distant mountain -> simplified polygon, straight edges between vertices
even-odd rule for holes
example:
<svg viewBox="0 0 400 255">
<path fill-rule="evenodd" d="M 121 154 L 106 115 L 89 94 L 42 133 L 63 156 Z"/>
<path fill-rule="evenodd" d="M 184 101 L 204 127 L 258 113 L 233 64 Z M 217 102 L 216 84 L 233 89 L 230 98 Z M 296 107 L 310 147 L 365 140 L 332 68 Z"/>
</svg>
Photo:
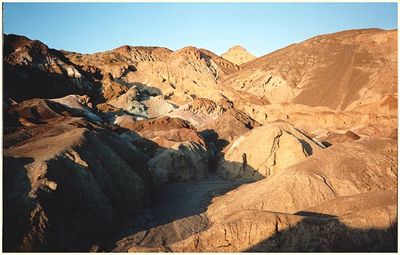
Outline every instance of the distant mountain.
<svg viewBox="0 0 400 255">
<path fill-rule="evenodd" d="M 207 50 L 190 46 L 174 51 L 161 47 L 125 46 L 102 52 L 87 54 L 51 49 L 42 42 L 17 35 L 3 35 L 3 193 L 3 246 L 5 251 L 71 251 L 162 252 L 321 251 L 397 251 L 397 64 L 397 30 L 362 29 L 317 36 L 257 58 L 238 45 L 221 56 Z"/>
<path fill-rule="evenodd" d="M 242 65 L 240 70 L 225 80 L 224 84 L 238 90 L 247 92 L 259 97 L 264 98 L 273 103 L 297 103 L 314 107 L 319 106 L 325 106 L 335 110 L 345 110 L 363 104 L 372 102 L 385 96 L 394 94 L 397 90 L 397 30 L 386 31 L 379 29 L 362 29 L 360 30 L 352 30 L 317 36 L 300 43 L 294 44 L 261 57 Z"/>
<path fill-rule="evenodd" d="M 224 59 L 229 60 L 229 61 L 238 65 L 241 65 L 252 60 L 256 59 L 256 56 L 255 56 L 249 52 L 244 48 L 241 46 L 237 45 L 232 47 L 225 53 L 220 56 L 224 58 Z"/>
</svg>

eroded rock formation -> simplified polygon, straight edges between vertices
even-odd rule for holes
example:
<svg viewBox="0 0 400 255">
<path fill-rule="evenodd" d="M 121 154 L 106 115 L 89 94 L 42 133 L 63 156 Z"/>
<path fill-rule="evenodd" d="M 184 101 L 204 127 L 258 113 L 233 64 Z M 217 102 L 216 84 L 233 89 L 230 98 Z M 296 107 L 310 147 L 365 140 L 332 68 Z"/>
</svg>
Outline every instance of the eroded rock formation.
<svg viewBox="0 0 400 255">
<path fill-rule="evenodd" d="M 85 54 L 51 49 L 41 42 L 16 35 L 4 35 L 3 156 L 3 246 L 5 251 L 175 251 L 180 252 L 301 251 L 397 251 L 397 30 L 362 29 L 317 36 L 258 58 L 235 46 L 221 57 L 210 51 L 190 46 L 174 51 L 160 47 L 124 46 L 104 52 Z"/>
</svg>

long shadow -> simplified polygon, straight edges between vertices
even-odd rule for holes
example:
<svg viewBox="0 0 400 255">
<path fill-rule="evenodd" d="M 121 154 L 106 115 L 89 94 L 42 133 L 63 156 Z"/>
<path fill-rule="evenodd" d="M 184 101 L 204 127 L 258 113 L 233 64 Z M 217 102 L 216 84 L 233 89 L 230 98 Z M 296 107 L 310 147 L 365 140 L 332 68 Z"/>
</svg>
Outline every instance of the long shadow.
<svg viewBox="0 0 400 255">
<path fill-rule="evenodd" d="M 225 193 L 241 185 L 243 182 L 239 180 L 225 180 L 211 175 L 204 180 L 153 186 L 149 183 L 149 189 L 152 189 L 149 206 L 145 208 L 138 208 L 134 211 L 128 210 L 131 205 L 127 203 L 118 203 L 122 206 L 117 208 L 112 220 L 116 224 L 106 224 L 109 220 L 100 220 L 90 213 L 91 205 L 85 205 L 79 202 L 81 198 L 80 194 L 88 194 L 90 187 L 76 182 L 77 178 L 64 178 L 60 173 L 75 172 L 73 166 L 67 164 L 51 165 L 55 162 L 48 162 L 49 170 L 47 174 L 51 180 L 55 180 L 58 185 L 57 190 L 54 194 L 40 193 L 39 198 L 45 211 L 49 213 L 49 221 L 55 223 L 52 227 L 46 228 L 46 242 L 43 247 L 26 247 L 27 250 L 78 250 L 83 251 L 90 248 L 90 244 L 99 239 L 105 232 L 105 226 L 113 229 L 115 238 L 111 239 L 112 244 L 124 237 L 134 235 L 139 232 L 185 219 L 195 217 L 197 228 L 178 236 L 182 239 L 197 232 L 207 229 L 209 225 L 206 217 L 197 217 L 205 212 L 214 197 Z M 29 219 L 11 219 L 15 214 L 7 211 L 5 221 L 7 225 L 7 234 L 12 232 L 12 225 L 19 221 L 21 229 L 8 236 L 4 243 L 11 249 L 22 240 L 17 240 L 30 228 Z M 26 175 L 25 166 L 34 160 L 26 161 L 19 159 L 6 159 L 5 176 L 5 187 L 9 187 L 11 181 L 19 178 L 8 175 L 9 171 L 17 171 Z M 160 147 L 152 141 L 135 134 L 141 138 L 132 143 L 151 158 Z M 115 146 L 114 151 L 118 152 L 122 159 L 133 166 L 137 164 L 135 151 L 119 146 Z M 29 179 L 25 177 L 18 185 L 8 188 L 6 194 L 11 194 L 9 190 L 23 184 L 26 192 L 15 192 L 21 195 L 21 199 L 29 199 L 28 193 L 32 189 Z M 79 154 L 85 162 L 92 162 L 92 171 L 84 172 L 90 176 L 89 172 L 96 174 L 102 165 L 96 165 L 83 151 Z M 125 132 L 135 133 L 126 129 L 108 127 L 115 132 L 109 139 L 116 139 L 117 134 Z M 69 109 L 55 103 L 48 105 L 51 110 L 57 112 Z M 109 245 L 110 240 L 102 240 L 99 245 L 100 250 L 110 250 Z M 73 233 L 76 229 L 80 226 L 90 225 L 91 229 L 81 231 L 75 235 Z M 178 241 L 175 236 L 171 238 L 165 237 L 162 241 L 166 244 Z M 12 198 L 4 202 L 4 207 L 12 210 Z M 31 207 L 22 206 L 19 208 L 27 208 L 28 212 L 20 212 L 25 217 L 30 215 Z M 13 122 L 6 121 L 5 126 L 13 126 Z M 213 172 L 213 164 L 210 164 L 210 172 Z M 98 203 L 99 208 L 107 204 Z M 100 226 L 96 226 L 97 222 L 104 222 Z M 42 118 L 33 114 L 32 118 Z M 241 163 L 229 162 L 233 164 L 243 165 Z M 64 232 L 60 235 L 56 235 L 60 231 Z M 5 142 L 11 146 L 12 142 Z M 137 172 L 142 179 L 141 173 Z M 102 218 L 108 219 L 107 215 Z M 14 131 L 19 128 L 15 126 Z M 67 200 L 72 196 L 71 201 Z M 160 238 L 164 238 L 161 233 Z"/>
<path fill-rule="evenodd" d="M 200 181 L 162 185 L 155 187 L 152 194 L 152 202 L 153 206 L 146 209 L 142 213 L 131 218 L 130 226 L 117 233 L 104 250 L 125 251 L 132 246 L 157 247 L 163 246 L 177 242 L 197 233 L 204 231 L 211 227 L 206 218 L 196 217 L 205 213 L 213 198 L 226 193 L 244 184 L 244 180 L 225 180 L 209 174 L 213 178 L 210 182 L 227 182 L 223 188 L 213 187 L 201 193 L 202 186 L 207 185 L 208 179 Z M 302 211 L 295 214 L 307 217 L 297 225 L 279 232 L 274 235 L 247 249 L 248 252 L 282 251 L 300 252 L 319 251 L 397 251 L 397 221 L 387 229 L 358 229 L 349 227 L 339 221 L 335 215 Z M 219 151 L 224 143 L 214 144 L 219 141 L 218 134 L 212 130 L 208 130 L 201 135 L 206 139 L 210 146 L 219 152 L 210 167 L 210 173 L 214 172 L 219 162 L 234 168 L 243 168 L 243 162 L 228 162 L 223 159 L 223 153 Z M 182 235 L 178 238 L 171 234 L 179 224 L 191 224 L 190 219 L 203 221 L 197 222 L 198 228 Z M 255 171 L 250 166 L 245 167 L 250 173 Z M 159 230 L 151 230 L 157 228 Z"/>
<path fill-rule="evenodd" d="M 262 241 L 245 250 L 245 252 L 397 252 L 397 220 L 386 229 L 370 228 L 367 229 L 355 228 L 348 226 L 332 215 L 327 215 L 309 212 L 301 212 L 300 215 L 306 215 L 307 217 L 294 226 L 276 233 Z"/>
<path fill-rule="evenodd" d="M 242 158 L 242 162 L 238 162 L 228 161 L 224 159 L 223 149 L 229 145 L 229 141 L 226 140 L 219 137 L 218 133 L 212 129 L 207 129 L 200 132 L 200 135 L 216 150 L 217 154 L 212 163 L 211 172 L 215 173 L 218 167 L 224 170 L 218 173 L 221 177 L 230 179 L 241 178 L 243 182 L 251 182 L 263 179 L 266 177 L 261 174 L 254 168 L 247 164 L 247 157 L 246 153 L 243 153 Z"/>
<path fill-rule="evenodd" d="M 151 240 L 140 240 L 141 244 L 154 247 L 171 244 L 189 237 L 194 234 L 204 231 L 210 227 L 208 220 L 204 214 L 211 203 L 213 198 L 224 194 L 240 186 L 244 182 L 223 180 L 215 176 L 209 176 L 202 180 L 180 183 L 166 184 L 160 185 L 154 188 L 151 194 L 151 200 L 152 206 L 143 210 L 142 212 L 136 215 L 131 215 L 129 219 L 121 221 L 120 229 L 116 231 L 112 238 L 103 248 L 106 251 L 127 251 L 122 248 L 117 246 L 117 242 L 122 240 L 128 242 L 122 246 L 129 247 L 129 246 L 138 245 L 137 238 L 142 238 L 142 235 L 146 235 L 154 230 L 155 235 L 149 236 Z M 189 224 L 191 229 L 190 232 L 180 233 L 179 236 L 173 234 L 175 226 L 183 226 Z M 174 226 L 168 226 L 174 222 Z M 162 227 L 158 230 L 154 229 Z M 172 232 L 165 232 L 166 230 Z"/>
<path fill-rule="evenodd" d="M 18 245 L 22 243 L 22 238 L 29 230 L 30 218 L 28 212 L 32 211 L 35 207 L 35 200 L 29 197 L 29 193 L 31 189 L 31 184 L 25 169 L 25 165 L 34 162 L 33 158 L 27 158 L 3 157 L 3 251 L 13 251 Z"/>
<path fill-rule="evenodd" d="M 327 214 L 315 212 L 304 211 L 300 211 L 294 214 L 297 215 L 309 217 L 317 217 L 330 218 L 334 218 L 338 216 Z"/>
<path fill-rule="evenodd" d="M 73 94 L 77 94 L 82 95 L 86 94 L 93 97 L 93 86 L 94 83 L 90 76 L 86 76 L 84 75 L 80 82 L 92 88 L 79 88 L 76 79 L 68 77 L 66 74 L 52 73 L 46 72 L 39 69 L 25 67 L 23 66 L 13 66 L 3 62 L 4 66 L 3 70 L 4 80 L 4 92 L 13 99 L 18 102 L 34 98 L 58 98 Z"/>
<path fill-rule="evenodd" d="M 219 138 L 219 136 L 217 132 L 214 131 L 216 130 L 211 129 L 207 129 L 199 132 L 199 133 L 207 142 L 213 146 L 216 151 L 221 151 L 230 143 L 227 140 Z"/>
<path fill-rule="evenodd" d="M 224 161 L 222 152 L 219 151 L 221 148 L 208 139 L 206 139 L 210 148 L 214 148 L 216 156 L 211 160 L 207 177 L 201 180 L 172 183 L 157 185 L 153 187 L 151 195 L 151 202 L 152 206 L 145 208 L 142 212 L 135 215 L 130 215 L 130 219 L 121 219 L 120 227 L 109 241 L 102 249 L 105 251 L 126 251 L 130 246 L 139 245 L 150 246 L 154 247 L 166 245 L 182 240 L 192 235 L 208 229 L 210 225 L 207 218 L 204 214 L 211 203 L 214 197 L 220 196 L 250 181 L 239 179 L 224 179 L 214 174 L 218 166 L 217 162 L 221 163 L 221 160 L 231 166 L 240 167 L 244 164 L 241 162 L 230 162 Z M 150 158 L 155 150 L 159 149 L 158 145 L 148 139 L 142 138 L 141 144 L 134 145 L 143 148 L 147 146 Z M 191 230 L 187 232 L 183 231 L 177 236 L 170 233 L 174 231 L 174 227 L 170 226 L 173 222 L 173 226 L 183 226 L 190 225 Z M 122 128 L 118 128 L 118 133 L 127 131 Z M 213 136 L 218 141 L 218 135 L 214 131 Z M 248 171 L 256 172 L 248 166 Z"/>
<path fill-rule="evenodd" d="M 3 156 L 3 208 L 3 250 L 11 251 L 88 251 L 94 243 L 104 240 L 113 226 L 112 222 L 122 216 L 143 206 L 146 201 L 146 194 L 145 190 L 143 197 L 126 189 L 120 193 L 120 186 L 124 185 L 134 188 L 130 180 L 140 178 L 143 182 L 145 187 L 151 187 L 147 164 L 147 157 L 127 146 L 119 139 L 117 135 L 100 124 L 95 126 L 80 119 L 52 117 L 57 113 L 70 112 L 70 108 L 59 104 L 40 99 L 34 99 L 45 101 L 42 105 L 29 105 L 9 114 L 16 116 L 5 118 L 3 125 L 4 131 L 3 144 L 3 152 L 8 156 Z M 35 176 L 39 171 L 30 171 L 26 166 L 34 162 L 34 158 L 20 157 L 12 157 L 13 153 L 5 150 L 15 145 L 19 145 L 30 139 L 41 139 L 43 134 L 59 135 L 63 130 L 54 131 L 52 127 L 62 123 L 77 127 L 84 127 L 100 136 L 85 135 L 85 139 L 94 139 L 92 144 L 105 145 L 102 149 L 79 146 L 75 148 L 84 162 L 89 162 L 88 171 L 78 163 L 68 160 L 64 160 L 62 156 L 46 160 L 47 168 L 43 176 Z M 123 161 L 130 167 L 127 171 L 113 174 L 112 169 L 119 169 L 112 163 L 113 158 Z M 22 114 L 26 117 L 31 116 L 31 120 L 39 125 L 27 126 L 17 125 L 14 120 Z M 56 190 L 48 189 L 46 185 L 47 180 L 53 181 L 48 185 L 56 184 Z M 69 115 L 83 116 L 80 111 L 76 112 L 72 111 Z M 106 155 L 108 147 L 116 155 Z M 33 111 L 38 106 L 39 111 Z M 40 118 L 45 121 L 39 123 Z"/>
<path fill-rule="evenodd" d="M 162 91 L 159 88 L 147 85 L 140 82 L 137 82 L 127 83 L 121 80 L 120 79 L 119 83 L 124 85 L 128 87 L 136 86 L 141 93 L 140 93 L 139 97 L 139 101 L 144 101 L 152 97 L 160 95 L 163 95 Z"/>
</svg>

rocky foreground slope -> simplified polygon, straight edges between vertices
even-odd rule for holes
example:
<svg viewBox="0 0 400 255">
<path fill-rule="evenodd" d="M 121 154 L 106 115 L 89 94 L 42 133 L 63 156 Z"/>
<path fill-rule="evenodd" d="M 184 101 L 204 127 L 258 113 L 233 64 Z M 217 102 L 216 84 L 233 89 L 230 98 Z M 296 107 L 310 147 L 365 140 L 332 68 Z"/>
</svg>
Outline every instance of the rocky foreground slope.
<svg viewBox="0 0 400 255">
<path fill-rule="evenodd" d="M 255 59 L 245 49 L 234 47 L 222 56 L 191 46 L 175 51 L 160 47 L 142 47 L 124 46 L 105 52 L 86 54 L 51 49 L 43 43 L 16 35 L 4 35 L 3 154 L 3 251 L 149 251 L 210 252 L 269 251 L 397 251 L 397 30 L 364 29 L 318 36 Z"/>
</svg>

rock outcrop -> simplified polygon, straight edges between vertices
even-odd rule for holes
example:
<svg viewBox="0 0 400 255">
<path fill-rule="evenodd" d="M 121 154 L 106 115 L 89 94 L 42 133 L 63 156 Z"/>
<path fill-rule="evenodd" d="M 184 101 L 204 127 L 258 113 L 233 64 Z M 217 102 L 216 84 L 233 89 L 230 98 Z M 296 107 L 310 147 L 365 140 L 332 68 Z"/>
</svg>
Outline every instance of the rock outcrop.
<svg viewBox="0 0 400 255">
<path fill-rule="evenodd" d="M 351 198 L 358 205 L 357 199 L 362 197 L 362 202 L 371 203 L 372 209 L 366 208 L 343 215 L 332 216 L 328 215 L 319 216 L 315 215 L 303 216 L 285 214 L 256 210 L 242 210 L 234 213 L 217 222 L 210 228 L 185 240 L 159 248 L 145 247 L 133 247 L 128 251 L 133 252 L 179 251 L 184 252 L 232 252 L 236 251 L 257 252 L 295 252 L 302 251 L 325 252 L 334 250 L 339 251 L 356 251 L 360 252 L 381 251 L 392 252 L 396 250 L 397 226 L 395 192 L 387 192 L 376 195 L 371 193 L 361 195 Z M 383 198 L 388 203 L 378 203 Z"/>
<path fill-rule="evenodd" d="M 242 48 L 234 47 L 221 57 L 207 50 L 190 46 L 174 51 L 160 47 L 123 46 L 109 51 L 87 54 L 51 49 L 41 42 L 15 35 L 4 35 L 3 156 L 3 246 L 5 251 L 23 251 L 210 252 L 255 251 L 259 252 L 340 251 L 397 251 L 397 55 L 397 30 L 359 29 L 318 36 L 257 58 Z"/>
<path fill-rule="evenodd" d="M 332 146 L 323 150 L 316 150 L 313 155 L 298 163 L 288 167 L 260 181 L 240 187 L 231 194 L 221 197 L 221 202 L 215 203 L 228 206 L 222 206 L 217 209 L 220 213 L 235 211 L 239 208 L 255 209 L 286 213 L 295 213 L 338 197 L 362 194 L 362 193 L 395 189 L 397 184 L 397 147 L 394 140 L 386 139 L 369 139 L 365 138 L 348 143 L 344 143 L 339 146 Z"/>
<path fill-rule="evenodd" d="M 299 162 L 324 147 L 320 144 L 318 144 L 289 124 L 283 123 L 275 123 L 258 127 L 241 136 L 233 142 L 227 150 L 223 158 L 221 158 L 218 164 L 217 173 L 221 176 L 227 178 L 242 178 L 256 180 L 272 175 L 287 167 Z"/>
<path fill-rule="evenodd" d="M 221 115 L 218 118 L 206 121 L 199 127 L 202 136 L 215 145 L 217 150 L 221 150 L 223 149 L 241 135 L 246 133 L 256 127 L 261 125 L 243 112 L 233 108 L 227 110 Z"/>
<path fill-rule="evenodd" d="M 149 166 L 153 181 L 157 184 L 173 182 L 180 182 L 190 180 L 198 180 L 204 178 L 208 173 L 210 163 L 214 153 L 201 136 L 198 135 L 195 128 L 185 121 L 177 118 L 163 117 L 155 119 L 135 121 L 126 119 L 118 124 L 122 127 L 129 129 L 138 133 L 143 137 L 157 144 L 157 148 L 148 144 L 146 150 L 151 158 L 149 162 Z"/>
<path fill-rule="evenodd" d="M 397 194 L 397 148 L 394 141 L 374 139 L 362 139 L 350 143 L 346 143 L 341 147 L 333 146 L 327 149 L 318 151 L 312 156 L 265 179 L 254 183 L 244 185 L 219 197 L 213 199 L 205 214 L 209 222 L 208 228 L 178 242 L 155 246 L 130 245 L 129 252 L 158 252 L 162 251 L 191 252 L 276 251 L 365 251 L 395 251 L 397 246 Z"/>
<path fill-rule="evenodd" d="M 23 36 L 11 35 L 3 35 L 4 43 L 5 43 L 3 60 L 4 68 L 4 92 L 11 98 L 17 101 L 21 101 L 34 98 L 49 98 L 62 97 L 71 94 L 92 94 L 94 90 L 94 86 L 90 77 L 85 72 L 65 58 L 61 52 L 53 49 L 49 49 L 46 45 L 39 41 L 35 40 L 31 40 Z"/>
<path fill-rule="evenodd" d="M 138 211 L 149 203 L 149 191 L 151 183 L 146 156 L 137 149 L 100 124 L 91 123 L 83 117 L 76 117 L 73 111 L 71 116 L 64 116 L 69 109 L 62 104 L 44 100 L 34 99 L 12 106 L 9 114 L 14 117 L 5 119 L 4 134 L 4 167 L 3 171 L 4 189 L 4 250 L 12 251 L 87 251 L 95 247 L 99 247 L 105 238 L 113 231 L 118 219 Z M 14 121 L 23 119 L 28 121 Z"/>
<path fill-rule="evenodd" d="M 131 87 L 127 92 L 118 97 L 110 101 L 107 103 L 114 107 L 119 108 L 133 115 L 138 115 L 136 116 L 144 117 L 147 115 L 146 112 L 146 107 L 140 102 L 139 101 L 139 92 L 137 88 L 135 87 Z"/>
</svg>

